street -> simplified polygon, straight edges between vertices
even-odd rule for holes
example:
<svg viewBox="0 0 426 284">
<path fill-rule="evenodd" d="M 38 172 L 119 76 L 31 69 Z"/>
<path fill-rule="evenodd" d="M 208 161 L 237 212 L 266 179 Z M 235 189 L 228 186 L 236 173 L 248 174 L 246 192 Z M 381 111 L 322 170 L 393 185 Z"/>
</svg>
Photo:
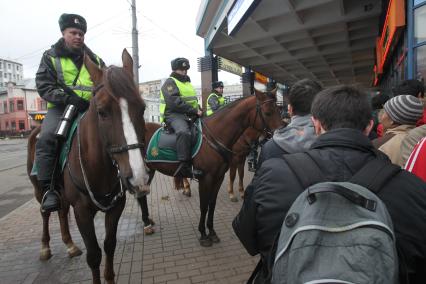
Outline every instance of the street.
<svg viewBox="0 0 426 284">
<path fill-rule="evenodd" d="M 27 144 L 27 139 L 11 139 L 7 140 L 0 140 L 0 219 L 29 200 L 33 197 L 33 189 L 26 173 Z"/>
</svg>

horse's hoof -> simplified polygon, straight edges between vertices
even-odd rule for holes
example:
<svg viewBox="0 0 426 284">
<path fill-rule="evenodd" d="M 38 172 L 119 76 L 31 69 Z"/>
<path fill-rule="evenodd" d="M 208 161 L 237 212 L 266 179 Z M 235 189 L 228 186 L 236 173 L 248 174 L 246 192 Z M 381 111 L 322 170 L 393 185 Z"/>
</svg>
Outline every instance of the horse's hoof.
<svg viewBox="0 0 426 284">
<path fill-rule="evenodd" d="M 153 229 L 152 225 L 147 225 L 149 226 L 144 227 L 144 234 L 146 235 L 150 235 L 154 234 L 155 230 Z"/>
<path fill-rule="evenodd" d="M 212 242 L 213 243 L 219 243 L 220 241 L 220 240 L 216 234 L 214 235 L 210 235 L 209 233 L 208 237 Z"/>
<path fill-rule="evenodd" d="M 183 191 L 183 195 L 188 196 L 186 197 L 191 197 L 191 191 Z"/>
<path fill-rule="evenodd" d="M 233 202 L 238 202 L 238 198 L 234 196 L 232 197 L 230 197 L 230 201 Z"/>
<path fill-rule="evenodd" d="M 209 247 L 212 246 L 213 242 L 212 241 L 209 237 L 205 236 L 206 237 L 201 237 L 199 240 L 201 246 L 205 247 Z"/>
<path fill-rule="evenodd" d="M 41 248 L 40 255 L 39 259 L 42 261 L 46 261 L 49 260 L 52 256 L 50 248 L 43 248 L 42 250 Z"/>
<path fill-rule="evenodd" d="M 67 249 L 68 255 L 71 258 L 78 256 L 79 256 L 83 253 L 82 252 L 77 246 L 73 245 L 71 247 Z"/>
</svg>

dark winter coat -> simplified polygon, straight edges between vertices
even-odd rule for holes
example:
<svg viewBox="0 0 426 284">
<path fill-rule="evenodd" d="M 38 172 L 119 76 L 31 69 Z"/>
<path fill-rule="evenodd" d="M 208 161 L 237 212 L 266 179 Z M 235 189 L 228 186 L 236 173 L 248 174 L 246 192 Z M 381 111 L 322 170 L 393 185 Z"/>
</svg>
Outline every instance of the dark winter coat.
<svg viewBox="0 0 426 284">
<path fill-rule="evenodd" d="M 273 158 L 264 162 L 262 166 L 257 172 L 252 182 L 246 189 L 244 203 L 240 212 L 233 221 L 233 229 L 250 255 L 255 255 L 259 253 L 264 260 L 270 259 L 269 253 L 275 237 L 279 233 L 284 217 L 295 199 L 304 190 L 296 177 L 285 161 L 281 158 Z M 384 186 L 378 195 L 385 203 L 392 218 L 397 239 L 397 246 L 401 263 L 406 266 L 411 283 L 426 283 L 426 184 L 414 175 L 405 171 L 401 171 Z M 359 131 L 352 129 L 336 129 L 323 134 L 313 143 L 309 152 L 317 164 L 322 170 L 324 176 L 330 181 L 347 181 L 370 160 L 375 158 L 388 159 L 385 155 L 375 150 L 368 138 Z M 260 274 L 264 274 L 268 271 L 265 263 Z M 401 283 L 409 283 L 402 279 L 401 279 Z"/>
</svg>

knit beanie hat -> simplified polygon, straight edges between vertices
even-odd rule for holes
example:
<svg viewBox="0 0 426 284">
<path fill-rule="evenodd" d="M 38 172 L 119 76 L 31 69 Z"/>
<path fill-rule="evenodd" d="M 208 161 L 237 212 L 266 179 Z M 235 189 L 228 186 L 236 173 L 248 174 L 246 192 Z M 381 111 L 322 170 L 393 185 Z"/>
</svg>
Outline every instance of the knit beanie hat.
<svg viewBox="0 0 426 284">
<path fill-rule="evenodd" d="M 401 95 L 393 98 L 387 101 L 384 106 L 385 111 L 394 122 L 403 125 L 403 124 L 408 125 L 415 125 L 418 120 L 423 116 L 423 105 L 421 101 L 417 98 L 413 96 L 409 95 Z"/>
</svg>

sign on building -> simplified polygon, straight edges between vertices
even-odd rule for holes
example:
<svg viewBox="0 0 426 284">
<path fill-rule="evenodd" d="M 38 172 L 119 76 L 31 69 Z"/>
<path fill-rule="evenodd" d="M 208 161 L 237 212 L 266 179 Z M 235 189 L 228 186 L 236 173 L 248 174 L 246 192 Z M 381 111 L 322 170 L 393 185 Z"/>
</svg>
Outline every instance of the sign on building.
<svg viewBox="0 0 426 284">
<path fill-rule="evenodd" d="M 226 71 L 236 75 L 241 76 L 242 74 L 242 66 L 236 63 L 224 58 L 218 56 L 218 68 L 224 71 Z"/>
</svg>

